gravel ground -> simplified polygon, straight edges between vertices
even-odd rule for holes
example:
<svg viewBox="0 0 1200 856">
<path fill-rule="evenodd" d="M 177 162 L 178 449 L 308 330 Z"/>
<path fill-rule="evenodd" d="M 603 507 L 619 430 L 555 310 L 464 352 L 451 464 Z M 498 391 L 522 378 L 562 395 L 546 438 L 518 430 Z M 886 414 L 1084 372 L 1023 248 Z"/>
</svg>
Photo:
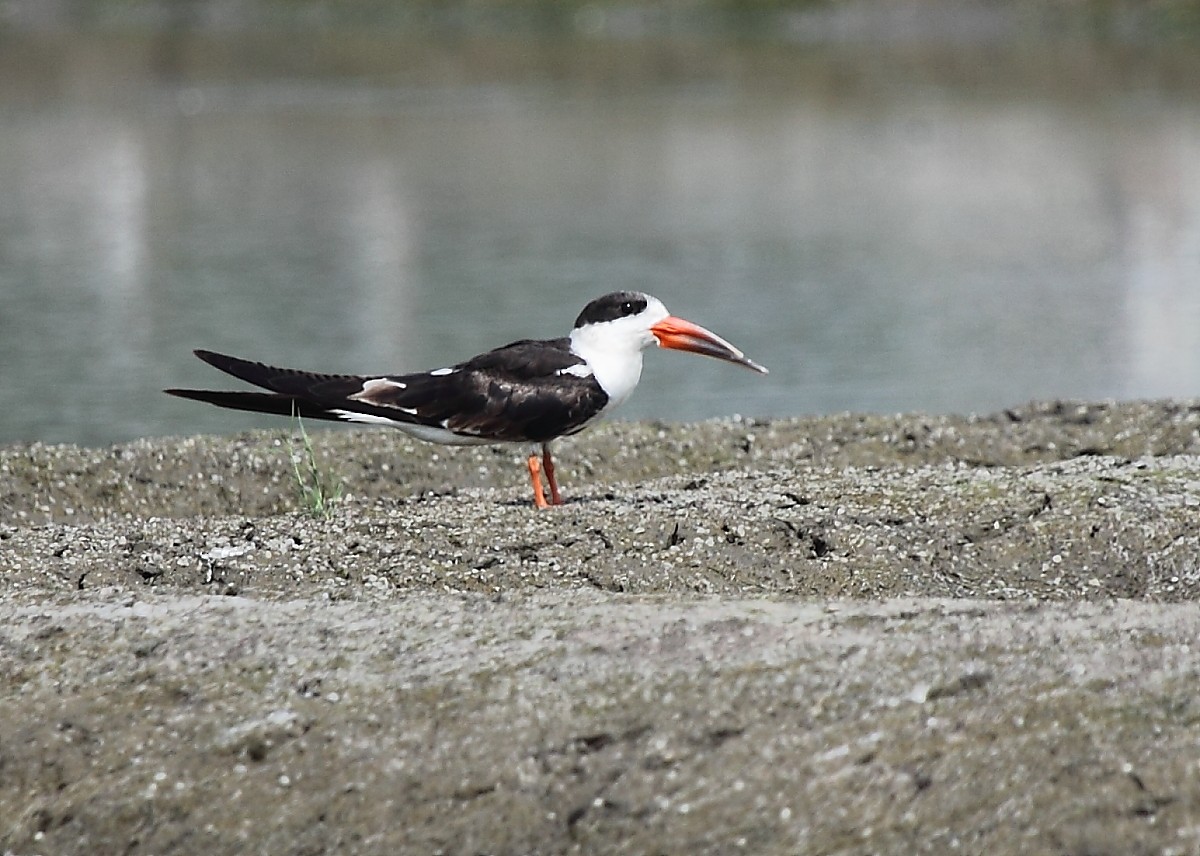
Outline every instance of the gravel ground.
<svg viewBox="0 0 1200 856">
<path fill-rule="evenodd" d="M 456 853 L 1200 853 L 1200 436 L 1200 402 L 1040 403 L 984 417 L 854 416 L 676 425 L 614 423 L 562 445 L 556 456 L 567 505 L 541 513 L 530 506 L 520 450 L 433 448 L 381 430 L 313 434 L 317 469 L 343 493 L 323 517 L 305 509 L 282 433 L 148 440 L 106 449 L 32 445 L 0 450 L 0 852 L 17 854 Z"/>
</svg>

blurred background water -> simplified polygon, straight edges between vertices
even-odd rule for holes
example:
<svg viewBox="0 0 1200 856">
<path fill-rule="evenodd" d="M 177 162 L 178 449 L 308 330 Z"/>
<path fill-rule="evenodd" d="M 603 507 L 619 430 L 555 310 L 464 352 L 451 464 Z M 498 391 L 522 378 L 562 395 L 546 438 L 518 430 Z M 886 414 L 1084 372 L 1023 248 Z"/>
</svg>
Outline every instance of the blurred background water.
<svg viewBox="0 0 1200 856">
<path fill-rule="evenodd" d="M 33 440 L 103 444 L 143 435 L 225 432 L 281 423 L 164 397 L 162 386 L 227 384 L 189 353 L 198 346 L 295 367 L 342 372 L 419 370 L 444 365 L 515 338 L 563 335 L 588 299 L 621 287 L 659 295 L 674 312 L 715 329 L 773 370 L 766 378 L 679 353 L 652 354 L 624 417 L 780 416 L 838 411 L 993 410 L 1034 398 L 1200 396 L 1200 17 L 1194 4 L 855 2 L 810 4 L 477 2 L 0 0 L 0 443 Z"/>
</svg>

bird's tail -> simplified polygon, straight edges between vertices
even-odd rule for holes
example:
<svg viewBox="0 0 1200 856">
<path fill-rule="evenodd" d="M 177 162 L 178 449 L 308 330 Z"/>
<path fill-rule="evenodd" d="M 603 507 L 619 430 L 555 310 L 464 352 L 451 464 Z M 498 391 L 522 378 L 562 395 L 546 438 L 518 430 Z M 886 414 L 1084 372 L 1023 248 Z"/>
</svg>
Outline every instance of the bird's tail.
<svg viewBox="0 0 1200 856">
<path fill-rule="evenodd" d="M 343 417 L 318 404 L 304 398 L 274 393 L 181 389 L 174 388 L 163 390 L 167 394 L 182 398 L 208 403 L 223 408 L 285 416 L 298 416 L 305 419 L 319 419 L 337 421 L 343 421 Z"/>
<path fill-rule="evenodd" d="M 204 350 L 195 350 L 195 355 L 219 370 L 270 392 L 250 392 L 180 389 L 166 389 L 165 393 L 175 396 L 208 403 L 225 408 L 287 416 L 298 415 L 304 418 L 343 421 L 346 417 L 344 408 L 358 409 L 347 397 L 362 391 L 363 378 L 358 376 L 324 374 L 278 367 Z"/>
<path fill-rule="evenodd" d="M 197 348 L 193 353 L 202 360 L 222 371 L 249 383 L 274 392 L 295 395 L 308 395 L 321 394 L 331 397 L 338 397 L 361 388 L 362 378 L 358 376 L 325 374 L 273 366 Z"/>
</svg>

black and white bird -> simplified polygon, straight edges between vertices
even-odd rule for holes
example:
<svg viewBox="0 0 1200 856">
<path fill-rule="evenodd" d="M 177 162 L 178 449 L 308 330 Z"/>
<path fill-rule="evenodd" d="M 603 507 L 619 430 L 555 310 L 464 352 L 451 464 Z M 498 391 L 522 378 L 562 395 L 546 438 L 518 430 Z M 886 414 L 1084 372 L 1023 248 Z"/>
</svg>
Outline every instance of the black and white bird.
<svg viewBox="0 0 1200 856">
<path fill-rule="evenodd" d="M 269 392 L 168 389 L 166 393 L 227 408 L 307 418 L 392 426 L 425 441 L 453 445 L 527 443 L 535 446 L 527 461 L 537 507 L 562 504 L 550 450 L 551 440 L 578 432 L 625 401 L 640 381 L 644 350 L 652 345 L 715 357 L 764 373 L 768 370 L 746 357 L 739 349 L 705 328 L 669 314 L 661 301 L 647 294 L 623 291 L 608 294 L 590 302 L 580 313 L 569 336 L 555 339 L 516 341 L 454 365 L 425 372 L 406 374 L 350 375 L 322 374 L 271 366 L 203 350 L 194 353 L 210 365 Z M 540 475 L 544 469 L 551 500 L 545 498 Z"/>
</svg>

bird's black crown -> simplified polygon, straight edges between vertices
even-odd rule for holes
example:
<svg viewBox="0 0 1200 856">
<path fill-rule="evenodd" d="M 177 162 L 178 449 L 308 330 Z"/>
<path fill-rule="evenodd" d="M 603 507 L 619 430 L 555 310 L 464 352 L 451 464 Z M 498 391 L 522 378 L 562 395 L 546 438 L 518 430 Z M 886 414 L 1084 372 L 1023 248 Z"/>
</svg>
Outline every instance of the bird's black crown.
<svg viewBox="0 0 1200 856">
<path fill-rule="evenodd" d="M 589 324 L 611 321 L 624 317 L 635 315 L 645 310 L 648 304 L 646 295 L 636 292 L 614 292 L 593 300 L 582 311 L 574 323 L 576 329 Z"/>
</svg>

